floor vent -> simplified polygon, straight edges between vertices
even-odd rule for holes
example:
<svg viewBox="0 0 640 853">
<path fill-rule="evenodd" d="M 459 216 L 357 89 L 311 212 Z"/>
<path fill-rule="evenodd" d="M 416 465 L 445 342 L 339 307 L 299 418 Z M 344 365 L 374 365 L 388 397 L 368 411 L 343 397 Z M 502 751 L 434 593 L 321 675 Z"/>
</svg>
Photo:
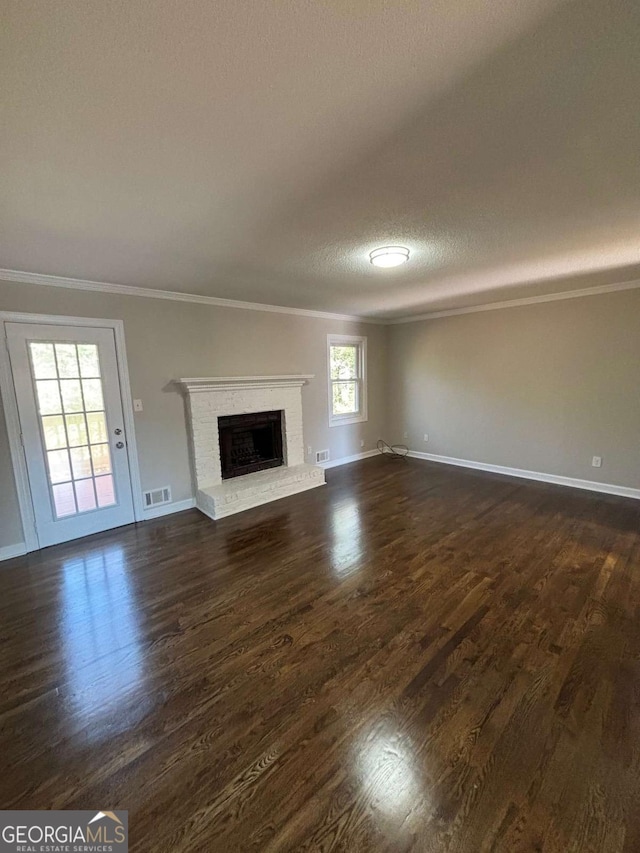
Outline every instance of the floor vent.
<svg viewBox="0 0 640 853">
<path fill-rule="evenodd" d="M 163 487 L 153 490 L 143 492 L 144 500 L 144 504 L 145 508 L 154 507 L 161 504 L 171 503 L 171 490 L 169 486 Z"/>
<path fill-rule="evenodd" d="M 317 451 L 316 454 L 316 463 L 320 463 L 329 461 L 330 456 L 330 452 L 327 448 L 327 450 Z"/>
</svg>

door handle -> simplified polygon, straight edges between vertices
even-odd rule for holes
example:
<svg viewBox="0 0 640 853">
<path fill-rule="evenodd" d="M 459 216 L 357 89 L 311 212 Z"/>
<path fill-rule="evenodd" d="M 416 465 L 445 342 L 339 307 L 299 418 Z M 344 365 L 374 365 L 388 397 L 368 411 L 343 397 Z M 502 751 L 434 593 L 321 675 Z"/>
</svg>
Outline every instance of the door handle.
<svg viewBox="0 0 640 853">
<path fill-rule="evenodd" d="M 118 449 L 122 449 L 124 446 L 124 442 L 120 441 L 118 441 L 115 446 Z"/>
</svg>

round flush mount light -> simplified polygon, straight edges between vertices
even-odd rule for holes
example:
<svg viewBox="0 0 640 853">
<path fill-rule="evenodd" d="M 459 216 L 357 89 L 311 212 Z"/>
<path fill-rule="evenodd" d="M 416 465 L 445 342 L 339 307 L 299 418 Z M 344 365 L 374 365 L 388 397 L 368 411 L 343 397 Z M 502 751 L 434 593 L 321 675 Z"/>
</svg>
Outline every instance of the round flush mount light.
<svg viewBox="0 0 640 853">
<path fill-rule="evenodd" d="M 370 261 L 373 265 L 384 268 L 389 268 L 399 266 L 405 263 L 409 260 L 410 252 L 408 248 L 400 246 L 387 246 L 376 249 L 370 253 Z"/>
</svg>

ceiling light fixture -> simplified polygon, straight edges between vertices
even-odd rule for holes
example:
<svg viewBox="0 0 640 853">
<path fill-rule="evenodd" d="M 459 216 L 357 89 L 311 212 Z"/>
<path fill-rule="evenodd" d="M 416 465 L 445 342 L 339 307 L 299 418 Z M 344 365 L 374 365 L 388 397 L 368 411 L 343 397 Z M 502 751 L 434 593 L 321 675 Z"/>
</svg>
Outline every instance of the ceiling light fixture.
<svg viewBox="0 0 640 853">
<path fill-rule="evenodd" d="M 409 260 L 410 252 L 408 248 L 400 246 L 387 246 L 376 249 L 370 253 L 370 261 L 373 265 L 384 268 L 389 268 L 401 265 Z"/>
</svg>

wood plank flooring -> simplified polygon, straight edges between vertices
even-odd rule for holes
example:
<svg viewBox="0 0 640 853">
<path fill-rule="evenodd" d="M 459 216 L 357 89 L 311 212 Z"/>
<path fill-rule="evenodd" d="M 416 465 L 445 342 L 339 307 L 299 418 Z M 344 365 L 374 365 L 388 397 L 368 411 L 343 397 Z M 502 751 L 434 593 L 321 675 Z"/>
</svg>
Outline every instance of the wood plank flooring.
<svg viewBox="0 0 640 853">
<path fill-rule="evenodd" d="M 327 472 L 327 486 L 213 524 L 195 510 L 103 534 L 7 562 L 0 567 L 0 807 L 128 809 L 132 851 L 350 851 L 459 851 L 640 852 L 640 502 L 409 460 L 397 461 L 380 457 Z"/>
</svg>

